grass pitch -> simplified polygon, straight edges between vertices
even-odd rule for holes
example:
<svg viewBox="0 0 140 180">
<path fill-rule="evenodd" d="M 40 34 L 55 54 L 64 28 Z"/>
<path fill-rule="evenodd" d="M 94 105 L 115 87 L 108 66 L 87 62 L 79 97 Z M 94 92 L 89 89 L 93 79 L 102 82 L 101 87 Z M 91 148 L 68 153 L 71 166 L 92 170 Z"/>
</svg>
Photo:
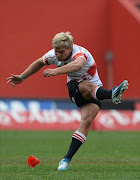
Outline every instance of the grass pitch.
<svg viewBox="0 0 140 180">
<path fill-rule="evenodd" d="M 57 169 L 59 161 L 61 160 L 66 153 L 70 144 L 73 132 L 47 131 L 38 132 L 40 131 L 0 131 L 0 180 L 67 180 L 140 180 L 140 132 L 96 132 L 90 131 L 88 137 L 86 141 L 75 155 L 72 160 L 69 167 L 69 171 L 58 171 Z M 40 159 L 41 163 L 32 169 L 27 165 L 27 160 L 30 155 L 34 155 L 36 157 Z"/>
</svg>

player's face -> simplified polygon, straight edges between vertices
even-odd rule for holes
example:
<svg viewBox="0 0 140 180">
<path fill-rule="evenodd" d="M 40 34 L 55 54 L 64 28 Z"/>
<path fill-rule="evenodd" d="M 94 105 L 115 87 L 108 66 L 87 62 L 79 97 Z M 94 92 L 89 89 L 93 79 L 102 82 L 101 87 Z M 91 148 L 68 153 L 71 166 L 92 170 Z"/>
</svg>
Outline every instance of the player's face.
<svg viewBox="0 0 140 180">
<path fill-rule="evenodd" d="M 58 60 L 61 61 L 65 61 L 69 59 L 72 53 L 72 47 L 68 49 L 66 47 L 62 47 L 57 49 L 55 47 L 54 51 L 55 49 L 55 54 Z"/>
</svg>

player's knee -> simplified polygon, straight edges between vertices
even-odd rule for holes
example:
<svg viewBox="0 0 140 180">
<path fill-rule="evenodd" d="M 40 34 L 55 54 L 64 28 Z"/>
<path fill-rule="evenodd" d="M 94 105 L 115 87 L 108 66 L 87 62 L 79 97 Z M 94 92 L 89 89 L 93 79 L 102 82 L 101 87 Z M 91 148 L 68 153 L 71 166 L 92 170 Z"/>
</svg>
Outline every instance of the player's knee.
<svg viewBox="0 0 140 180">
<path fill-rule="evenodd" d="M 84 81 L 79 84 L 79 89 L 82 94 L 84 97 L 84 98 L 89 99 L 92 97 L 92 93 L 94 89 L 96 86 L 94 83 L 86 82 L 88 81 Z"/>
</svg>

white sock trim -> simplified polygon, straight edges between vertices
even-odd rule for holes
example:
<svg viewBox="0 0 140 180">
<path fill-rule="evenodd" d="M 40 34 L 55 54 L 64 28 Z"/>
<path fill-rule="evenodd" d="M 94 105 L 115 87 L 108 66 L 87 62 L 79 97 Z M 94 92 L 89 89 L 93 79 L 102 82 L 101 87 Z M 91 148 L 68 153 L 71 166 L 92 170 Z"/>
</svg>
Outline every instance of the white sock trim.
<svg viewBox="0 0 140 180">
<path fill-rule="evenodd" d="M 98 100 L 96 95 L 97 91 L 100 87 L 101 86 L 96 86 L 93 91 L 92 95 L 94 99 Z"/>
<path fill-rule="evenodd" d="M 78 131 L 75 131 L 75 132 L 72 137 L 77 139 L 81 141 L 83 144 L 85 142 L 86 138 L 83 134 Z"/>
</svg>

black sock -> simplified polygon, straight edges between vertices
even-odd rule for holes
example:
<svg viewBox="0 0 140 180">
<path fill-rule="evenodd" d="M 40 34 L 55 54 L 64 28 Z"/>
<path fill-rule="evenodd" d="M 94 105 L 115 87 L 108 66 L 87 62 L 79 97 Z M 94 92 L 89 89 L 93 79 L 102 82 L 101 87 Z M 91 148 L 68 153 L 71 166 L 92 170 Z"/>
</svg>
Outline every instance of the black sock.
<svg viewBox="0 0 140 180">
<path fill-rule="evenodd" d="M 72 141 L 70 145 L 69 149 L 66 155 L 64 156 L 67 157 L 70 161 L 73 156 L 75 154 L 82 144 L 82 142 L 81 141 L 77 139 L 72 137 Z"/>
<path fill-rule="evenodd" d="M 107 90 L 102 87 L 99 87 L 96 93 L 96 96 L 98 100 L 109 99 L 111 99 L 112 91 L 113 90 Z"/>
</svg>

